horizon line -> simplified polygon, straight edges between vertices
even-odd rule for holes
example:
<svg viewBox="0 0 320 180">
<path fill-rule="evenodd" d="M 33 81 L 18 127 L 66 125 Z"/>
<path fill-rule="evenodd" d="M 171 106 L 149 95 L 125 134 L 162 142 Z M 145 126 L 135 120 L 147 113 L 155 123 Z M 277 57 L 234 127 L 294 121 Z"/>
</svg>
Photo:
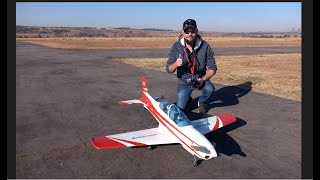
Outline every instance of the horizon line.
<svg viewBox="0 0 320 180">
<path fill-rule="evenodd" d="M 152 30 L 169 31 L 178 32 L 182 30 L 180 30 L 164 29 L 148 27 L 149 28 L 133 28 L 124 26 L 114 27 L 107 27 L 89 26 L 49 26 L 31 25 L 17 25 L 16 23 L 16 26 L 34 27 L 47 28 L 97 28 L 95 29 L 99 28 L 99 29 L 103 28 L 108 29 L 127 30 Z M 213 31 L 203 30 L 199 30 L 199 32 L 218 33 L 301 33 L 301 28 L 296 28 L 299 30 L 291 31 L 260 31 L 262 30 L 254 31 L 241 31 L 237 32 L 233 31 Z"/>
</svg>

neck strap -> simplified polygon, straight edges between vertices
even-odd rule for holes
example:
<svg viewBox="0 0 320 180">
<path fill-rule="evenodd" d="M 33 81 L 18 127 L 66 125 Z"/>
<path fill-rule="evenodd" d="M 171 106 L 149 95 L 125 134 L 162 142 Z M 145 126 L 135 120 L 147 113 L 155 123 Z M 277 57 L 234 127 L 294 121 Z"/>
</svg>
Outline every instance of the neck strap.
<svg viewBox="0 0 320 180">
<path fill-rule="evenodd" d="M 193 48 L 193 62 L 192 64 L 189 58 L 188 54 L 186 50 L 186 48 L 184 48 L 184 53 L 186 58 L 188 62 L 188 67 L 190 68 L 191 74 L 194 74 L 195 70 L 195 67 L 197 63 L 196 53 L 195 52 Z"/>
</svg>

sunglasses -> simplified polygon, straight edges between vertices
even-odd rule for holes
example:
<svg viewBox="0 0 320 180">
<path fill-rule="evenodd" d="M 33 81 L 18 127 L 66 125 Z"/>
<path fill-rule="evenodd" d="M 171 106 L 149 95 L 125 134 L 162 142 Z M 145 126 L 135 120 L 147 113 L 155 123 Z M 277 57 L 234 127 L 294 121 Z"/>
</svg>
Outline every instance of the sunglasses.
<svg viewBox="0 0 320 180">
<path fill-rule="evenodd" d="M 186 30 L 188 29 L 184 30 L 184 33 L 187 34 L 192 33 L 190 34 L 195 34 L 196 32 L 196 30 Z"/>
</svg>

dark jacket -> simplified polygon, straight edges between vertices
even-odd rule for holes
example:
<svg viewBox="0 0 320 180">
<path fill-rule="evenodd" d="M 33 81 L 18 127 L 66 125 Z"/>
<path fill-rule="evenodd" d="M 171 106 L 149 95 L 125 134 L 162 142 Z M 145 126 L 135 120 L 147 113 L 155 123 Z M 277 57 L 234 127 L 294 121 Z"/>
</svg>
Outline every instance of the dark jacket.
<svg viewBox="0 0 320 180">
<path fill-rule="evenodd" d="M 201 36 L 198 35 L 194 48 L 194 51 L 196 55 L 197 59 L 197 64 L 195 68 L 195 74 L 197 74 L 201 77 L 205 75 L 207 69 L 211 69 L 215 71 L 216 73 L 217 69 L 217 66 L 215 62 L 214 53 L 210 46 L 206 41 L 202 40 Z M 178 41 L 174 43 L 169 53 L 166 68 L 166 70 L 169 74 L 169 65 L 173 64 L 179 56 L 180 53 L 182 56 L 182 62 L 183 60 L 182 66 L 178 67 L 177 70 L 177 77 L 180 79 L 184 74 L 191 73 L 190 68 L 187 67 L 188 62 L 185 55 L 184 51 L 185 47 L 186 49 L 184 39 L 181 35 Z M 194 53 L 191 53 L 191 55 L 189 55 L 189 59 L 193 64 L 193 59 Z"/>
</svg>

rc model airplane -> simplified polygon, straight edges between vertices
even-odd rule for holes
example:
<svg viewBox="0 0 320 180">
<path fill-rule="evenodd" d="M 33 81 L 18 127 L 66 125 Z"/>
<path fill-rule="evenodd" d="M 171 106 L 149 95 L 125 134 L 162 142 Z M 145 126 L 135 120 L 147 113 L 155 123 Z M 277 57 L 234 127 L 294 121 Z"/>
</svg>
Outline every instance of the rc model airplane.
<svg viewBox="0 0 320 180">
<path fill-rule="evenodd" d="M 91 138 L 92 145 L 98 149 L 127 147 L 144 146 L 148 146 L 151 150 L 153 145 L 157 145 L 178 143 L 190 153 L 194 156 L 193 165 L 197 167 L 199 160 L 208 160 L 214 157 L 217 157 L 217 152 L 212 144 L 204 135 L 236 121 L 236 117 L 226 113 L 216 116 L 190 121 L 182 111 L 174 104 L 167 101 L 161 102 L 156 101 L 161 98 L 159 97 L 155 98 L 150 96 L 147 88 L 146 79 L 142 76 L 142 96 L 140 99 L 136 99 L 117 102 L 121 105 L 134 104 L 142 104 L 155 118 L 159 122 L 159 126 L 156 128 L 118 134 Z"/>
</svg>

